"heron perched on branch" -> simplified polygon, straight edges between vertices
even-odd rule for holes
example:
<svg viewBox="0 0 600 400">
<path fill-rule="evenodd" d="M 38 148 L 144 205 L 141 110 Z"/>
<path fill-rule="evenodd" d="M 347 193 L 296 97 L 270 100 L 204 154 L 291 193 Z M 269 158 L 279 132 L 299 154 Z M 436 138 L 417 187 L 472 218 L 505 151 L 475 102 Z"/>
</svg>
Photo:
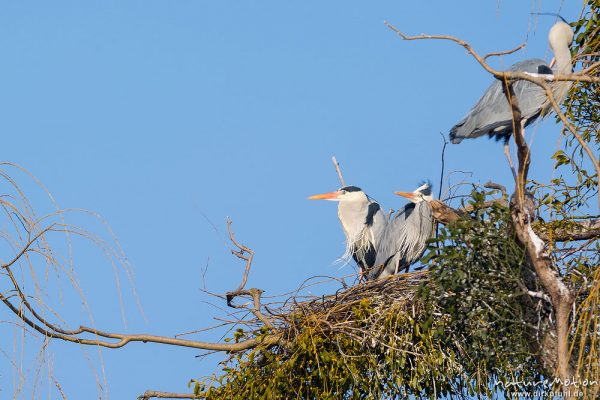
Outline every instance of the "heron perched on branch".
<svg viewBox="0 0 600 400">
<path fill-rule="evenodd" d="M 503 91 L 502 82 L 496 80 L 485 92 L 481 98 L 465 117 L 450 130 L 450 138 L 453 143 L 458 144 L 464 139 L 476 138 L 485 135 L 504 140 L 504 152 L 512 167 L 508 145 L 508 140 L 513 133 L 513 124 L 511 108 Z M 515 63 L 508 71 L 523 72 L 537 74 L 569 74 L 572 70 L 573 66 L 569 47 L 573 39 L 574 34 L 567 22 L 559 21 L 553 25 L 549 32 L 548 39 L 554 54 L 555 65 L 553 66 L 540 59 L 531 59 Z M 513 86 L 522 116 L 521 122 L 523 129 L 537 119 L 546 115 L 551 109 L 551 105 L 542 87 L 532 82 L 524 80 L 518 80 Z M 571 82 L 551 82 L 553 96 L 557 102 L 561 101 L 569 90 Z"/>
<path fill-rule="evenodd" d="M 388 219 L 377 202 L 372 199 L 356 186 L 345 186 L 336 191 L 312 196 L 308 199 L 315 200 L 320 199 L 338 202 L 338 216 L 346 237 L 346 250 L 344 256 L 348 258 L 352 256 L 360 269 L 361 275 L 372 268 L 375 262 L 377 245 L 388 224 Z"/>
<path fill-rule="evenodd" d="M 368 278 L 373 279 L 388 277 L 402 270 L 408 271 L 409 267 L 417 261 L 425 251 L 427 240 L 431 238 L 433 230 L 433 212 L 430 203 L 433 199 L 431 183 L 426 182 L 412 192 L 395 192 L 396 195 L 407 197 L 411 201 L 392 216 L 388 224 L 376 250 L 377 257 L 374 264 L 374 268 L 370 271 Z"/>
</svg>

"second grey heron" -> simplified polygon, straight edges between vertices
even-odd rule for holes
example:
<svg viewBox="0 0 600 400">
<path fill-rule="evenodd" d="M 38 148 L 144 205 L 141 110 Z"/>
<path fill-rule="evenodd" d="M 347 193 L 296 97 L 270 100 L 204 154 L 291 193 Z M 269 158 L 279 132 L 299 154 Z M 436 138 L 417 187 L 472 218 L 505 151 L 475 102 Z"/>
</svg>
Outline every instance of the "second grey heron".
<svg viewBox="0 0 600 400">
<path fill-rule="evenodd" d="M 391 218 L 377 248 L 377 257 L 368 279 L 382 278 L 396 274 L 403 269 L 408 272 L 409 267 L 417 261 L 425 251 L 427 240 L 431 238 L 433 230 L 433 213 L 430 203 L 432 199 L 432 186 L 428 181 L 412 192 L 395 192 L 395 194 L 408 198 L 410 202 L 394 214 Z"/>
<path fill-rule="evenodd" d="M 512 167 L 508 150 L 508 140 L 513 132 L 513 125 L 511 108 L 503 92 L 502 83 L 496 79 L 477 103 L 460 122 L 450 129 L 450 136 L 452 143 L 458 144 L 464 139 L 476 138 L 485 135 L 499 139 L 504 139 L 505 143 L 504 151 Z M 548 38 L 556 62 L 554 68 L 543 60 L 539 59 L 530 59 L 516 63 L 508 70 L 539 74 L 569 74 L 572 70 L 573 66 L 569 47 L 573 39 L 573 31 L 567 23 L 560 21 L 553 25 L 549 32 Z M 546 116 L 552 108 L 543 89 L 535 83 L 519 79 L 513 86 L 522 116 L 522 127 L 527 126 L 540 117 Z M 571 82 L 552 82 L 551 87 L 555 100 L 560 103 L 571 86 Z"/>
<path fill-rule="evenodd" d="M 388 219 L 378 203 L 365 194 L 361 189 L 355 186 L 345 186 L 336 191 L 312 196 L 308 198 L 314 200 L 321 199 L 339 202 L 338 207 L 338 216 L 346 237 L 346 249 L 343 257 L 353 257 L 359 267 L 361 275 L 372 268 L 375 262 L 377 245 L 388 223 Z"/>
</svg>

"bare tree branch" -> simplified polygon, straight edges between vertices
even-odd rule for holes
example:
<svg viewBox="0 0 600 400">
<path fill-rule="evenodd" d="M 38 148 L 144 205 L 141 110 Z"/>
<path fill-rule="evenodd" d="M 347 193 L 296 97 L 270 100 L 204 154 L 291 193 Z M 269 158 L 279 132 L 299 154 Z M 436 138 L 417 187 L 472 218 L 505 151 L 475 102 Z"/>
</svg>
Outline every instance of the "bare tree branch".
<svg viewBox="0 0 600 400">
<path fill-rule="evenodd" d="M 194 394 L 180 393 L 169 392 L 155 391 L 148 390 L 142 395 L 137 398 L 139 400 L 148 400 L 152 398 L 173 399 L 198 399 L 202 397 Z"/>
<path fill-rule="evenodd" d="M 231 228 L 232 222 L 229 218 L 227 221 L 227 226 L 229 237 L 231 241 L 238 249 L 238 250 L 231 249 L 231 253 L 242 260 L 246 261 L 245 271 L 243 276 L 242 281 L 239 286 L 236 290 L 227 294 L 227 299 L 228 305 L 234 297 L 240 292 L 243 291 L 247 281 L 250 269 L 254 254 L 254 251 L 246 246 L 241 244 L 235 239 L 234 234 Z"/>
<path fill-rule="evenodd" d="M 487 54 L 483 57 L 483 61 L 486 61 L 488 58 L 496 56 L 507 55 L 511 54 L 527 46 L 526 45 L 525 43 L 524 43 L 511 50 L 498 52 L 492 52 Z"/>
<path fill-rule="evenodd" d="M 517 79 L 526 80 L 539 84 L 548 81 L 566 81 L 577 82 L 600 83 L 600 77 L 596 77 L 585 74 L 581 72 L 569 74 L 543 75 L 533 75 L 530 73 L 510 71 L 498 71 L 489 66 L 485 61 L 486 56 L 482 57 L 474 50 L 470 44 L 465 41 L 449 35 L 432 35 L 424 34 L 413 36 L 408 36 L 386 21 L 383 21 L 385 25 L 397 34 L 404 40 L 410 41 L 415 40 L 443 40 L 452 41 L 458 44 L 467 50 L 478 62 L 485 70 L 499 79 L 506 79 L 513 80 Z M 509 50 L 508 53 L 518 50 L 518 46 L 515 50 Z M 496 54 L 490 52 L 490 56 Z"/>
<path fill-rule="evenodd" d="M 52 230 L 54 226 L 54 223 L 39 232 L 35 237 L 31 238 L 31 233 L 32 232 L 28 231 L 29 238 L 26 244 L 19 253 L 16 254 L 12 260 L 7 263 L 0 265 L 0 269 L 6 269 L 13 265 L 21 257 L 30 249 L 33 243 L 34 243 L 41 237 L 46 233 Z"/>
<path fill-rule="evenodd" d="M 345 187 L 346 185 L 346 184 L 341 171 L 340 168 L 339 164 L 335 156 L 332 156 L 332 161 L 336 170 L 337 174 L 341 184 L 341 187 Z"/>
<path fill-rule="evenodd" d="M 416 40 L 431 39 L 452 41 L 458 44 L 467 50 L 469 54 L 475 58 L 482 67 L 496 78 L 502 81 L 505 86 L 508 81 L 519 80 L 525 80 L 536 84 L 543 88 L 552 107 L 561 120 L 577 140 L 585 151 L 593 165 L 598 177 L 600 177 L 600 163 L 597 157 L 593 153 L 583 138 L 578 134 L 576 129 L 568 120 L 561 110 L 553 95 L 548 82 L 565 81 L 577 82 L 600 83 L 600 77 L 595 77 L 586 74 L 597 67 L 595 64 L 585 70 L 570 74 L 559 74 L 555 75 L 537 74 L 515 71 L 499 71 L 492 68 L 485 61 L 487 57 L 481 57 L 472 47 L 469 43 L 455 37 L 446 35 L 428 35 L 408 36 L 384 20 L 384 24 L 396 33 L 404 40 Z M 598 204 L 600 209 L 600 194 L 598 197 Z"/>
<path fill-rule="evenodd" d="M 524 122 L 522 118 L 517 99 L 510 81 L 504 79 L 504 92 L 511 107 L 513 123 L 513 136 L 518 147 L 518 155 L 519 165 L 516 186 L 516 207 L 511 207 L 511 214 L 517 237 L 525 248 L 532 265 L 545 290 L 549 294 L 555 315 L 557 343 L 555 351 L 557 355 L 557 376 L 561 379 L 563 391 L 570 394 L 568 387 L 564 383 L 571 379 L 573 374 L 570 364 L 569 339 L 570 317 L 571 309 L 575 300 L 575 295 L 562 280 L 559 274 L 553 267 L 552 261 L 545 251 L 545 244 L 535 233 L 530 225 L 531 215 L 525 215 L 526 206 L 525 199 L 525 189 L 530 161 L 530 151 L 524 137 L 522 129 Z"/>
<path fill-rule="evenodd" d="M 227 343 L 217 343 L 187 340 L 169 337 L 145 334 L 126 334 L 110 332 L 106 332 L 93 328 L 82 326 L 68 334 L 60 333 L 51 329 L 47 326 L 40 325 L 24 315 L 23 311 L 14 305 L 2 294 L 0 294 L 0 300 L 24 322 L 32 328 L 47 337 L 80 344 L 85 345 L 99 346 L 109 348 L 120 348 L 132 342 L 154 343 L 200 349 L 230 352 L 237 352 L 259 346 L 263 346 L 267 347 L 284 343 L 282 336 L 280 333 L 265 336 L 261 338 L 250 339 L 236 343 L 231 344 Z M 115 341 L 108 341 L 101 339 L 95 339 L 83 338 L 78 336 L 87 333 L 105 339 L 115 339 Z"/>
<path fill-rule="evenodd" d="M 8 263 L 2 266 L 9 278 L 20 301 L 20 306 L 13 304 L 5 294 L 0 293 L 0 300 L 20 319 L 31 328 L 46 337 L 84 345 L 99 346 L 109 348 L 120 348 L 132 342 L 154 343 L 217 351 L 236 352 L 260 346 L 284 345 L 283 334 L 279 332 L 234 343 L 217 343 L 179 339 L 179 338 L 145 334 L 128 334 L 104 331 L 94 328 L 83 326 L 73 330 L 63 329 L 43 317 L 28 300 L 27 296 L 22 290 L 10 267 L 16 262 L 47 232 L 52 231 L 49 226 L 27 242 L 21 251 Z M 231 221 L 227 221 L 232 243 L 239 248 L 239 251 L 232 250 L 233 254 L 247 261 L 246 269 L 242 283 L 236 292 L 242 295 L 249 295 L 253 298 L 254 308 L 250 310 L 257 318 L 270 328 L 274 328 L 272 323 L 260 312 L 260 297 L 262 290 L 257 289 L 243 290 L 251 263 L 253 254 L 252 250 L 236 241 L 230 228 Z M 26 316 L 28 311 L 34 318 Z"/>
</svg>

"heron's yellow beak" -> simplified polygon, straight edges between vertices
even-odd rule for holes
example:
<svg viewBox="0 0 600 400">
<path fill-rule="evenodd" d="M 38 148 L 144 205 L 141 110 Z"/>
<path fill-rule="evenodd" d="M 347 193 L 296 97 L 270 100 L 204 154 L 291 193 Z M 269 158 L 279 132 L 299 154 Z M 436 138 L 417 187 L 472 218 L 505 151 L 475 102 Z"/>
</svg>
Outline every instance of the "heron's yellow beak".
<svg viewBox="0 0 600 400">
<path fill-rule="evenodd" d="M 308 199 L 313 200 L 323 199 L 328 200 L 335 199 L 338 197 L 339 193 L 338 191 L 334 191 L 336 192 L 331 192 L 320 194 L 315 195 L 308 197 Z"/>
<path fill-rule="evenodd" d="M 397 191 L 399 192 L 394 192 L 394 194 L 410 199 L 414 199 L 415 198 L 415 194 L 412 192 L 405 192 Z"/>
</svg>

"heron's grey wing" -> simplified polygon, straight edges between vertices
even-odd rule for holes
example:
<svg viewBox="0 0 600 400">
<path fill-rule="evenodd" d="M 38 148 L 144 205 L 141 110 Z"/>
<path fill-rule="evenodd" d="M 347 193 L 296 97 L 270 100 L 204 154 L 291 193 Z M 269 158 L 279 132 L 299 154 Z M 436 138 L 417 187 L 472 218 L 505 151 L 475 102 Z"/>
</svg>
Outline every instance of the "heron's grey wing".
<svg viewBox="0 0 600 400">
<path fill-rule="evenodd" d="M 433 226 L 433 212 L 431 206 L 426 202 L 421 202 L 415 209 L 412 215 L 407 218 L 403 231 L 404 237 L 404 250 L 403 261 L 406 267 L 410 266 L 420 259 L 427 246 L 427 240 L 431 238 Z"/>
<path fill-rule="evenodd" d="M 486 91 L 482 97 L 463 119 L 450 130 L 450 138 L 453 143 L 459 143 L 466 138 L 475 138 L 486 134 L 492 137 L 508 139 L 512 132 L 512 114 L 507 100 L 503 91 L 501 82 L 496 80 Z M 546 97 L 542 88 L 532 82 L 519 80 L 513 86 L 522 115 L 526 120 L 526 126 L 537 118 L 543 110 L 546 103 Z M 544 74 L 553 73 L 546 62 L 540 59 L 531 59 L 514 64 L 508 71 L 519 71 Z"/>
<path fill-rule="evenodd" d="M 374 267 L 369 275 L 369 279 L 375 279 L 393 274 L 393 272 L 390 274 L 384 273 L 389 265 L 396 265 L 396 259 L 398 256 L 398 239 L 401 235 L 401 231 L 403 228 L 405 217 L 404 209 L 401 209 L 394 214 L 387 223 L 384 230 L 380 233 L 380 239 L 377 244 L 376 257 Z"/>
<path fill-rule="evenodd" d="M 372 202 L 369 206 L 369 210 L 367 218 L 367 225 L 370 226 L 373 237 L 373 242 L 376 246 L 386 229 L 389 221 L 388 218 L 381 208 L 378 203 Z"/>
<path fill-rule="evenodd" d="M 394 275 L 399 266 L 404 265 L 404 255 L 406 251 L 407 243 L 407 238 L 409 235 L 406 231 L 408 225 L 407 223 L 415 211 L 416 205 L 410 202 L 392 216 L 382 236 L 377 249 L 377 255 L 375 263 L 375 272 L 378 273 L 378 277 L 382 277 Z"/>
<path fill-rule="evenodd" d="M 384 277 L 392 275 L 401 270 L 407 268 L 419 259 L 422 255 L 426 248 L 426 242 L 431 237 L 433 224 L 433 213 L 430 205 L 426 202 L 422 202 L 417 205 L 410 203 L 397 213 L 389 223 L 384 235 L 377 250 L 377 256 L 375 264 L 375 271 L 379 273 L 377 277 Z"/>
<path fill-rule="evenodd" d="M 370 235 L 368 248 L 364 250 L 363 260 L 356 260 L 361 269 L 370 269 L 376 263 L 377 246 L 388 224 L 388 219 L 378 203 L 374 201 L 370 201 L 368 208 L 365 223 L 368 227 L 368 231 Z"/>
</svg>

